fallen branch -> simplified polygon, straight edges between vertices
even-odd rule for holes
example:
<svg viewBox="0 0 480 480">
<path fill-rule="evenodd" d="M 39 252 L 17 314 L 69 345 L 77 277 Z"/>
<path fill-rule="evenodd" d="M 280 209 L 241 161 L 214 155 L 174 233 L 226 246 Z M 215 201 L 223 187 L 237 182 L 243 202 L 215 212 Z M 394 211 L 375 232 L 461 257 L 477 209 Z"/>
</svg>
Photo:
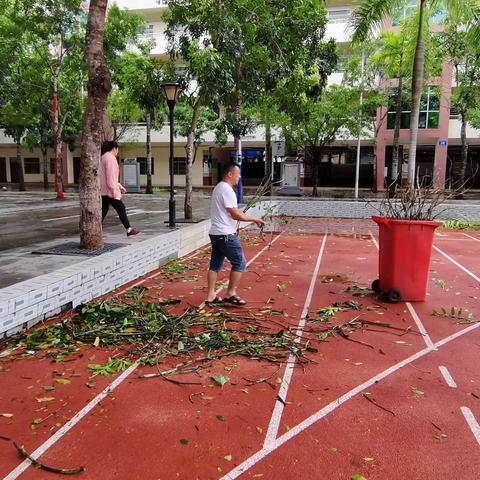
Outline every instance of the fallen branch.
<svg viewBox="0 0 480 480">
<path fill-rule="evenodd" d="M 363 397 L 376 406 L 381 409 L 395 416 L 395 413 L 379 404 L 372 398 L 371 399 L 368 393 L 362 393 Z"/>
<path fill-rule="evenodd" d="M 13 442 L 13 445 L 22 456 L 27 459 L 36 467 L 40 469 L 59 474 L 68 475 L 77 474 L 85 471 L 85 467 L 81 466 L 77 468 L 73 469 L 62 469 L 54 467 L 48 466 L 38 461 L 32 457 L 26 452 L 24 448 L 17 445 L 16 442 Z"/>
</svg>

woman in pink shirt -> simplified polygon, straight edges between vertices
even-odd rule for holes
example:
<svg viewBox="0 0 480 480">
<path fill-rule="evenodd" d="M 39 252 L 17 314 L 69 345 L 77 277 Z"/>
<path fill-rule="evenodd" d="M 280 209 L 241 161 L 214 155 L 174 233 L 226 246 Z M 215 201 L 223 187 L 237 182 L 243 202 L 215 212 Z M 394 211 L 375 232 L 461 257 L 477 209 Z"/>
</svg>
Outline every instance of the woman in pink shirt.
<svg viewBox="0 0 480 480">
<path fill-rule="evenodd" d="M 102 223 L 107 214 L 111 204 L 115 210 L 127 231 L 127 236 L 135 235 L 141 232 L 137 229 L 131 227 L 126 212 L 125 206 L 121 199 L 122 195 L 127 190 L 119 183 L 119 168 L 117 160 L 118 150 L 118 143 L 113 141 L 105 141 L 101 148 L 101 154 L 99 174 L 102 200 Z"/>
</svg>

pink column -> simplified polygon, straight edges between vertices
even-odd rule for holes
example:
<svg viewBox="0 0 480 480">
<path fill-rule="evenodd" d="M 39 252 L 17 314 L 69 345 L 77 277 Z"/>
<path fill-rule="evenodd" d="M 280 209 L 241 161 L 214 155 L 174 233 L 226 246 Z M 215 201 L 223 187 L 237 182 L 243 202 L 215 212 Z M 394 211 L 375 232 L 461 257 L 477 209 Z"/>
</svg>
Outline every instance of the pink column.
<svg viewBox="0 0 480 480">
<path fill-rule="evenodd" d="M 446 175 L 447 156 L 448 144 L 448 136 L 450 112 L 450 102 L 452 86 L 452 81 L 453 69 L 450 63 L 445 62 L 443 66 L 441 88 L 438 138 L 436 142 L 434 165 L 434 185 L 438 188 L 443 189 L 445 185 Z"/>
</svg>

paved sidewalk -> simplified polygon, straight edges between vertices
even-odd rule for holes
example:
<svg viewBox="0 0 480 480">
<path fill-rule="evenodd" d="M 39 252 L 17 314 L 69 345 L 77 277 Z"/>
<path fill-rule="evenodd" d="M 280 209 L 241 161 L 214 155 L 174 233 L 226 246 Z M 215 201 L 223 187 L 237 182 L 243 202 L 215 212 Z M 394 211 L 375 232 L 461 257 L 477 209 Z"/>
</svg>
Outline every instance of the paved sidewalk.
<svg viewBox="0 0 480 480">
<path fill-rule="evenodd" d="M 60 203 L 50 198 L 48 192 L 27 192 L 22 194 L 7 192 L 0 194 L 0 226 L 4 234 L 0 239 L 0 289 L 37 276 L 54 272 L 64 267 L 80 263 L 92 257 L 77 255 L 38 255 L 30 252 L 67 242 L 78 242 L 78 194 L 69 194 L 69 200 Z M 104 237 L 106 243 L 118 243 L 128 245 L 136 244 L 171 231 L 164 223 L 168 216 L 168 193 L 162 192 L 151 197 L 144 195 L 128 195 L 125 200 L 133 224 L 141 229 L 142 234 L 127 238 L 114 212 L 110 212 L 104 224 Z M 342 218 L 360 218 L 367 219 L 378 213 L 379 201 L 349 200 L 276 197 L 270 198 L 286 209 L 286 213 L 293 215 Z M 464 201 L 449 201 L 444 204 L 445 212 L 441 218 L 474 219 L 480 220 L 480 200 L 466 200 Z M 208 219 L 209 199 L 209 192 L 194 192 L 195 217 Z M 177 218 L 182 217 L 183 197 L 177 196 Z M 179 223 L 178 228 L 188 228 L 189 224 Z M 5 233 L 13 229 L 13 233 L 8 240 Z M 42 224 L 40 229 L 35 230 L 38 224 Z M 33 231 L 29 233 L 30 224 Z M 45 238 L 51 238 L 46 241 L 41 241 Z"/>
</svg>

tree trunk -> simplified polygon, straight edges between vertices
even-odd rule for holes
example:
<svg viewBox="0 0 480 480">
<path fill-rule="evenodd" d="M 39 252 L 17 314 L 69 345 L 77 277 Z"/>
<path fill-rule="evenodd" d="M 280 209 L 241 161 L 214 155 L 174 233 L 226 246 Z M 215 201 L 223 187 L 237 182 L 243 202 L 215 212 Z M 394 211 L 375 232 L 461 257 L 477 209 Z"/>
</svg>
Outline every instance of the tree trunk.
<svg viewBox="0 0 480 480">
<path fill-rule="evenodd" d="M 272 195 L 272 181 L 273 159 L 272 144 L 271 140 L 272 135 L 271 134 L 271 123 L 266 120 L 265 125 L 265 176 L 267 179 L 268 184 L 268 188 L 265 193 L 265 195 L 270 196 Z"/>
<path fill-rule="evenodd" d="M 193 163 L 194 165 L 196 151 L 195 146 L 195 133 L 197 128 L 202 105 L 202 98 L 199 96 L 193 107 L 191 122 L 188 128 L 186 150 L 186 167 L 185 188 L 184 211 L 185 219 L 192 219 L 193 215 L 192 197 L 193 187 Z"/>
<path fill-rule="evenodd" d="M 106 12 L 108 0 L 90 0 L 86 39 L 85 58 L 88 71 L 88 97 L 82 141 L 81 161 L 79 185 L 81 213 L 80 218 L 80 243 L 82 248 L 92 249 L 98 249 L 103 247 L 99 178 L 98 175 L 101 143 L 104 132 L 104 116 L 108 95 L 111 90 L 111 76 L 105 61 L 103 50 L 103 42 Z"/>
<path fill-rule="evenodd" d="M 399 146 L 400 135 L 401 119 L 402 107 L 403 85 L 403 77 L 400 76 L 398 80 L 397 94 L 396 102 L 395 123 L 394 127 L 393 144 L 392 160 L 391 169 L 391 187 L 394 191 L 399 179 L 400 169 L 401 164 L 399 160 L 400 144 Z"/>
<path fill-rule="evenodd" d="M 48 177 L 49 173 L 48 150 L 48 146 L 44 145 L 43 145 L 39 148 L 41 148 L 42 156 L 43 174 L 43 178 L 44 190 L 47 191 L 49 190 L 49 181 Z"/>
<path fill-rule="evenodd" d="M 24 170 L 22 162 L 21 149 L 21 139 L 19 136 L 16 140 L 16 158 L 15 162 L 17 166 L 18 178 L 18 190 L 21 191 L 26 191 L 26 189 L 24 179 Z"/>
<path fill-rule="evenodd" d="M 57 198 L 64 198 L 63 175 L 62 150 L 62 142 L 59 122 L 58 105 L 58 78 L 55 74 L 52 83 L 53 104 L 52 109 L 52 125 L 54 149 L 54 169 L 55 183 Z"/>
<path fill-rule="evenodd" d="M 425 9 L 425 0 L 420 0 L 420 9 L 418 30 L 413 69 L 412 82 L 412 107 L 410 123 L 410 143 L 408 173 L 409 171 L 408 180 L 410 186 L 414 186 L 416 181 L 416 155 L 418 132 L 418 128 L 420 108 L 420 104 L 424 80 L 424 66 L 425 60 L 424 53 L 423 26 L 423 20 Z"/>
<path fill-rule="evenodd" d="M 151 143 L 151 123 L 152 115 L 149 111 L 146 116 L 146 137 L 147 165 L 147 179 L 146 194 L 153 194 L 152 181 L 152 166 Z"/>
<path fill-rule="evenodd" d="M 455 198 L 459 199 L 463 197 L 464 185 L 468 159 L 468 146 L 466 130 L 467 128 L 467 123 L 464 112 L 460 112 L 461 122 L 461 157 L 460 162 L 454 162 L 452 175 L 453 177 L 453 185 L 455 192 Z"/>
</svg>

